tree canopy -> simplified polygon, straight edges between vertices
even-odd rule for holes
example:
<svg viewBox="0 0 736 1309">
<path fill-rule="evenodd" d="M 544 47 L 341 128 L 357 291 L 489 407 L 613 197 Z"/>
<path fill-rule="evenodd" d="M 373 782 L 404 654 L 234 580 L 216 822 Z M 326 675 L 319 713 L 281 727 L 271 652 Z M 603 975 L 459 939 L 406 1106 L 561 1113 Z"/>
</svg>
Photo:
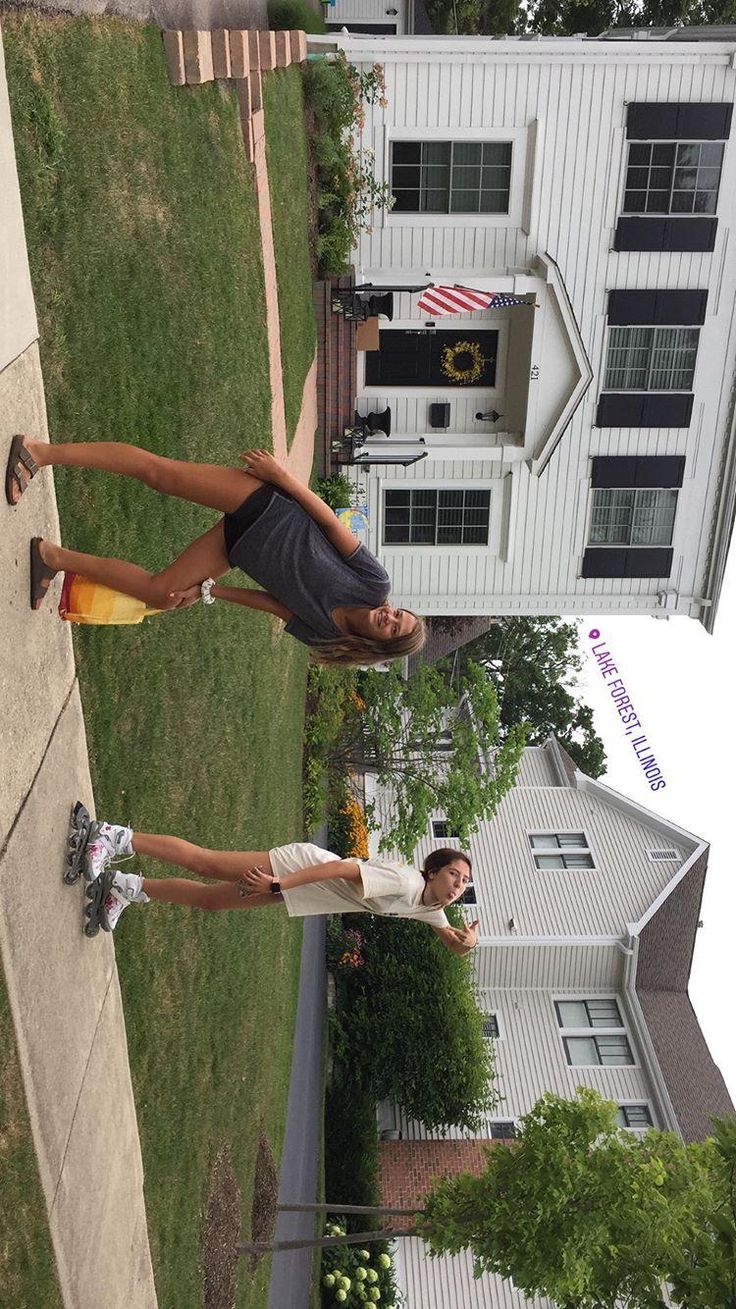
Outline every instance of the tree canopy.
<svg viewBox="0 0 736 1309">
<path fill-rule="evenodd" d="M 675 1134 L 651 1130 L 640 1138 L 616 1128 L 616 1106 L 593 1091 L 581 1087 L 573 1101 L 546 1094 L 522 1120 L 519 1140 L 508 1145 L 499 1143 L 487 1152 L 485 1171 L 478 1177 L 467 1174 L 434 1182 L 417 1224 L 434 1255 L 472 1251 L 477 1274 L 486 1271 L 511 1279 L 524 1294 L 549 1296 L 562 1309 L 666 1309 L 664 1283 L 673 1286 L 677 1300 L 689 1309 L 733 1309 L 736 1305 L 736 1237 L 734 1197 L 736 1162 L 736 1119 L 718 1122 L 714 1140 L 687 1145 Z"/>
<path fill-rule="evenodd" d="M 454 0 L 429 0 L 428 10 L 436 31 L 461 34 L 518 35 L 528 32 L 557 36 L 583 34 L 595 36 L 608 29 L 729 24 L 736 22 L 736 0 L 605 0 L 531 0 L 523 6 L 513 0 Z"/>
<path fill-rule="evenodd" d="M 562 621 L 556 618 L 510 618 L 496 625 L 488 632 L 463 648 L 461 658 L 478 664 L 498 676 L 500 735 L 502 741 L 516 722 L 527 722 L 527 745 L 541 744 L 552 733 L 584 772 L 593 777 L 601 776 L 606 766 L 604 746 L 594 727 L 592 710 L 576 692 L 575 679 L 584 662 L 578 646 L 578 624 L 574 621 Z"/>
<path fill-rule="evenodd" d="M 504 739 L 499 743 L 500 717 L 497 690 L 485 667 L 468 660 L 457 683 L 450 678 L 447 665 L 423 665 L 407 680 L 395 666 L 385 673 L 367 672 L 360 683 L 360 712 L 352 724 L 346 724 L 342 749 L 342 762 L 350 767 L 376 772 L 379 782 L 389 788 L 390 812 L 380 814 L 384 849 L 399 848 L 408 858 L 428 828 L 430 812 L 441 810 L 452 834 L 465 842 L 480 820 L 492 817 L 500 801 L 514 783 L 526 737 L 526 725 L 517 723 L 504 731 Z M 375 811 L 368 807 L 367 820 L 378 827 Z"/>
</svg>

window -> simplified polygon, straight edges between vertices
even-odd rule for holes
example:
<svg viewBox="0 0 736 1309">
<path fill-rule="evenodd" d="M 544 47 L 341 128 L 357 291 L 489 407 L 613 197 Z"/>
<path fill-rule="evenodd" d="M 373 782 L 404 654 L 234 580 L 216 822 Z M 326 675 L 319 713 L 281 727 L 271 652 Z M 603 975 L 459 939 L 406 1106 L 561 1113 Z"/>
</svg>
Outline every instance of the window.
<svg viewBox="0 0 736 1309">
<path fill-rule="evenodd" d="M 623 1026 L 617 1002 L 613 999 L 592 999 L 590 1000 L 563 1001 L 555 1003 L 559 1026 L 563 1028 L 619 1028 Z"/>
<path fill-rule="evenodd" d="M 632 142 L 629 146 L 623 213 L 628 214 L 716 214 L 724 147 L 719 142 Z"/>
<path fill-rule="evenodd" d="M 473 883 L 469 882 L 463 894 L 457 903 L 471 905 L 476 905 L 477 903 L 476 891 Z"/>
<path fill-rule="evenodd" d="M 490 512 L 490 491 L 467 489 L 450 490 L 402 488 L 385 491 L 384 512 L 384 544 L 461 545 L 488 545 Z"/>
<path fill-rule="evenodd" d="M 509 211 L 512 147 L 511 142 L 433 141 L 393 141 L 391 147 L 390 186 L 394 201 L 394 212 L 431 213 L 477 213 L 500 214 Z"/>
<path fill-rule="evenodd" d="M 568 1065 L 576 1067 L 634 1065 L 634 1059 L 625 1031 L 618 1003 L 611 997 L 555 1001 L 555 1010 Z"/>
<path fill-rule="evenodd" d="M 653 1125 L 651 1114 L 647 1104 L 625 1104 L 618 1107 L 616 1118 L 619 1127 L 637 1131 L 644 1131 Z"/>
<path fill-rule="evenodd" d="M 497 1013 L 486 1013 L 483 1018 L 482 1033 L 484 1038 L 493 1039 L 499 1039 L 500 1033 Z"/>
<path fill-rule="evenodd" d="M 431 824 L 432 832 L 432 836 L 436 839 L 457 839 L 457 833 L 451 830 L 447 820 L 443 819 L 439 820 L 432 820 Z"/>
<path fill-rule="evenodd" d="M 575 1067 L 586 1066 L 614 1066 L 631 1065 L 634 1061 L 628 1041 L 625 1036 L 607 1035 L 606 1036 L 563 1038 L 568 1064 Z"/>
<path fill-rule="evenodd" d="M 504 1140 L 508 1140 L 515 1139 L 517 1135 L 515 1122 L 511 1120 L 502 1121 L 499 1120 L 490 1122 L 490 1133 L 491 1139 Z"/>
<path fill-rule="evenodd" d="M 688 391 L 692 388 L 700 330 L 696 327 L 672 327 L 615 326 L 610 328 L 604 385 L 606 391 Z"/>
<path fill-rule="evenodd" d="M 592 869 L 595 865 L 584 833 L 536 833 L 529 836 L 535 865 L 538 870 L 553 869 Z"/>
<path fill-rule="evenodd" d="M 593 502 L 589 545 L 644 546 L 669 546 L 672 541 L 679 490 L 672 488 L 598 488 L 593 491 Z"/>
</svg>

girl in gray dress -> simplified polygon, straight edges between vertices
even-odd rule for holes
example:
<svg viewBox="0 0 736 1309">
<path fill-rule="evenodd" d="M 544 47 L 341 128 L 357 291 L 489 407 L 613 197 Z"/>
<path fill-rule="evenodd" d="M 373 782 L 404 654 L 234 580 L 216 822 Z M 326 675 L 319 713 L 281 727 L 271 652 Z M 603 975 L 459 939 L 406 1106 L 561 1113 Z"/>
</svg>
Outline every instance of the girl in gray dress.
<svg viewBox="0 0 736 1309">
<path fill-rule="evenodd" d="M 60 569 L 72 572 L 139 599 L 152 609 L 166 610 L 222 600 L 276 615 L 292 635 L 312 648 L 313 662 L 365 665 L 410 654 L 421 648 L 425 639 L 424 622 L 411 612 L 388 604 L 389 578 L 379 562 L 318 496 L 284 469 L 271 454 L 257 449 L 242 455 L 244 469 L 189 463 L 160 456 L 134 446 L 115 442 L 52 444 L 17 436 L 11 447 L 6 478 L 6 498 L 15 505 L 38 469 L 46 465 L 91 468 L 134 477 L 155 490 L 219 510 L 226 515 L 161 572 L 154 574 L 126 561 L 83 554 L 35 537 L 31 543 L 31 605 L 39 608 L 51 580 Z M 263 589 L 257 590 L 217 585 L 217 580 L 235 566 L 248 573 Z"/>
</svg>

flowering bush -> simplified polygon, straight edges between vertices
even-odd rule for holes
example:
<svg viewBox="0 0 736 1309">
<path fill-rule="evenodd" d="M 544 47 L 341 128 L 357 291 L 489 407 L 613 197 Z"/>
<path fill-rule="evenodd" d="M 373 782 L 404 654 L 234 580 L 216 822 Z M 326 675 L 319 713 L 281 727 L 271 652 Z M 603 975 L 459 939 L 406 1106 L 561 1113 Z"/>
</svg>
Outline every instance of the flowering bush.
<svg viewBox="0 0 736 1309">
<path fill-rule="evenodd" d="M 347 265 L 351 251 L 361 230 L 369 230 L 375 208 L 389 208 L 393 202 L 388 183 L 379 183 L 374 174 L 375 152 L 359 145 L 356 139 L 365 125 L 365 104 L 387 105 L 383 69 L 379 63 L 368 69 L 357 69 L 340 51 L 334 61 L 319 60 L 309 64 L 305 73 L 307 97 L 317 121 L 313 144 L 317 167 L 319 222 L 318 255 L 323 276 L 340 274 Z"/>
<path fill-rule="evenodd" d="M 398 1309 L 402 1299 L 396 1285 L 395 1273 L 387 1242 L 371 1242 L 370 1250 L 349 1245 L 332 1247 L 323 1251 L 321 1273 L 323 1309 L 334 1309 L 339 1306 L 349 1309 L 371 1309 L 372 1304 L 378 1309 Z M 326 1224 L 325 1234 L 329 1236 L 344 1235 L 347 1229 L 343 1221 Z"/>
<path fill-rule="evenodd" d="M 364 962 L 362 951 L 363 937 L 357 929 L 347 929 L 344 933 L 343 943 L 344 948 L 337 961 L 339 967 L 348 968 L 355 968 L 361 966 Z"/>
</svg>

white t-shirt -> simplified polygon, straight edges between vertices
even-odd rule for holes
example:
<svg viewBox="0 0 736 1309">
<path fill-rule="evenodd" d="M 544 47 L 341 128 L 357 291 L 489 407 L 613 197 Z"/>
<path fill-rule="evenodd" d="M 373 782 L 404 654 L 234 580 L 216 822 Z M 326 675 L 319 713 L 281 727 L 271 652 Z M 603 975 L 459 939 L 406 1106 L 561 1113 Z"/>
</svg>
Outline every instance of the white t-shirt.
<svg viewBox="0 0 736 1309">
<path fill-rule="evenodd" d="M 288 885 L 281 888 L 289 916 L 304 916 L 335 913 L 372 913 L 377 915 L 417 919 L 435 927 L 447 927 L 449 923 L 443 909 L 436 905 L 424 905 L 421 900 L 427 884 L 421 874 L 414 867 L 373 860 L 357 860 L 361 875 L 360 882 L 335 878 L 289 889 Z M 269 855 L 273 874 L 278 878 L 285 877 L 299 869 L 337 860 L 338 856 L 309 843 L 293 843 L 270 850 Z"/>
</svg>

